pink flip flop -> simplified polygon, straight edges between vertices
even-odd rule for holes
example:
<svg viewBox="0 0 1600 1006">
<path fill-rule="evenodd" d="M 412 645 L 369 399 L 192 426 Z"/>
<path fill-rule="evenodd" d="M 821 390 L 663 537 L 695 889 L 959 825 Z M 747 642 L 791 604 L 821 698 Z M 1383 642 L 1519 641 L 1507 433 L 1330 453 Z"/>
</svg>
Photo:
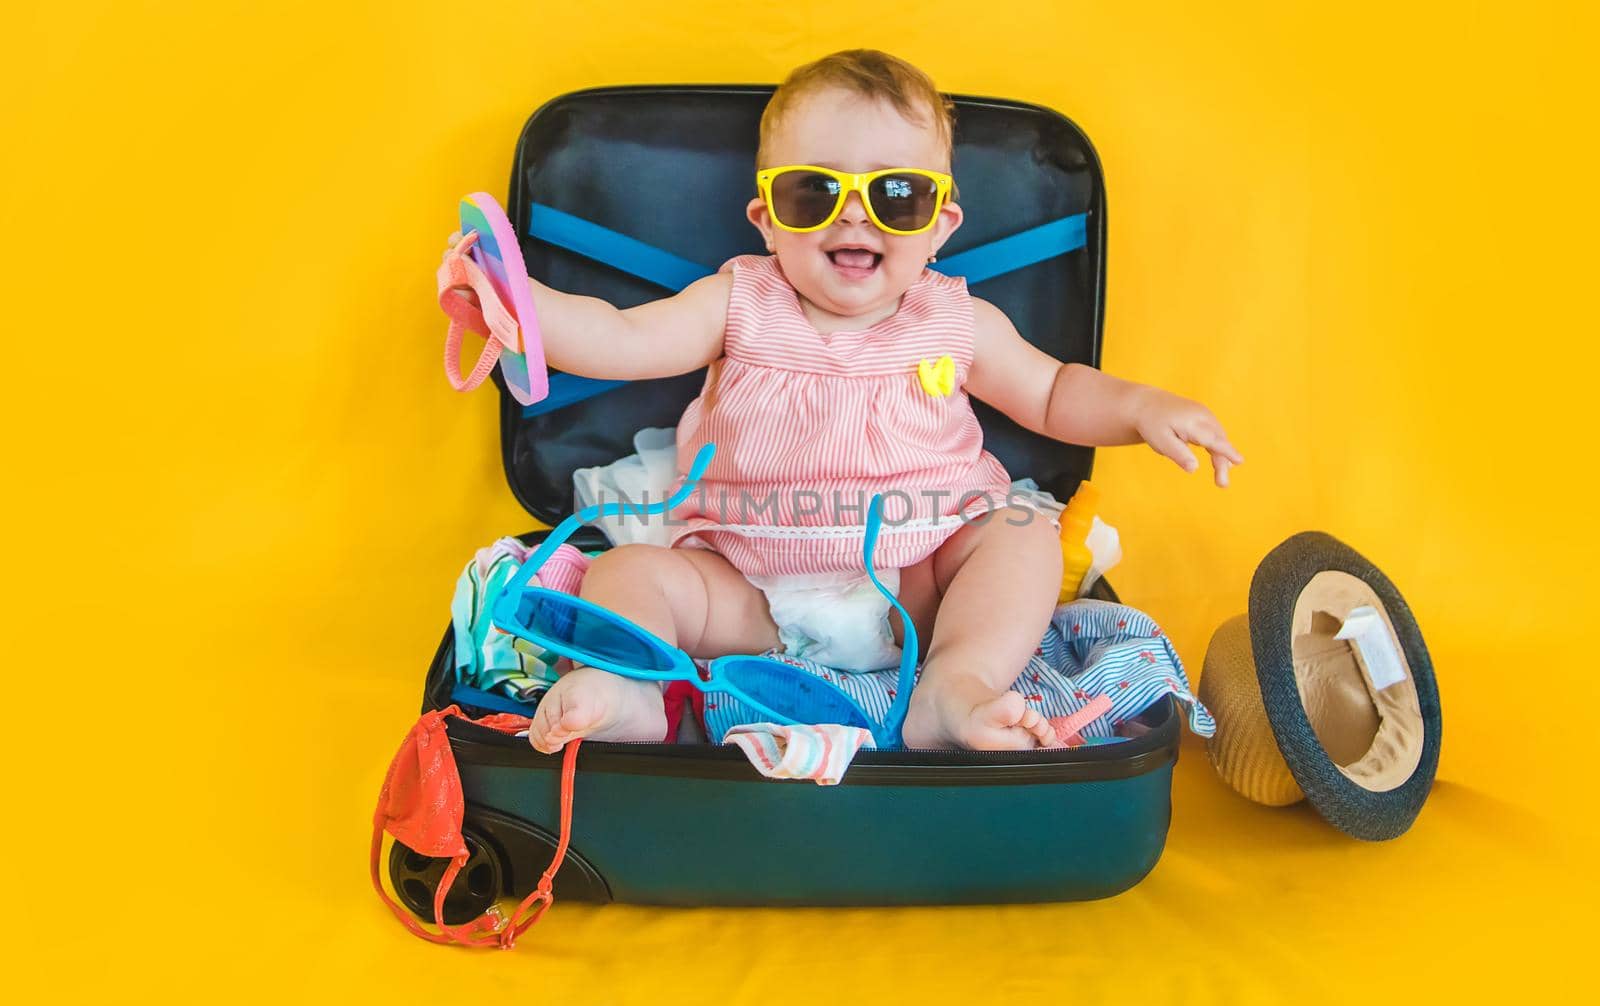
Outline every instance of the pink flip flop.
<svg viewBox="0 0 1600 1006">
<path fill-rule="evenodd" d="M 463 240 L 446 258 L 437 273 L 439 304 L 450 319 L 444 358 L 447 379 L 457 391 L 469 391 L 481 385 L 498 362 L 510 395 L 521 405 L 532 405 L 548 395 L 548 381 L 537 318 L 518 242 L 510 222 L 494 198 L 480 191 L 460 200 L 459 215 Z M 484 347 L 470 373 L 461 375 L 460 353 L 465 334 L 470 331 L 486 339 Z M 464 295 L 468 288 L 477 295 L 477 307 Z"/>
</svg>

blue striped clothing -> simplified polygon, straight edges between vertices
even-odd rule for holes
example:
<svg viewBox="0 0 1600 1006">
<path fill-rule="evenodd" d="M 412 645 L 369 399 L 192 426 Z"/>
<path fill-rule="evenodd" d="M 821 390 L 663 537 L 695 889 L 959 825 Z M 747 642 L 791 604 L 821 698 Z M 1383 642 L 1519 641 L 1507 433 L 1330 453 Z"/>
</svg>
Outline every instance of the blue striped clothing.
<svg viewBox="0 0 1600 1006">
<path fill-rule="evenodd" d="M 1100 694 L 1111 698 L 1111 710 L 1080 730 L 1086 740 L 1115 736 L 1119 727 L 1171 693 L 1185 708 L 1189 728 L 1198 735 L 1209 737 L 1216 731 L 1213 718 L 1192 692 L 1180 659 L 1166 636 L 1148 615 L 1128 606 L 1084 598 L 1058 607 L 1040 645 L 1012 687 L 1048 719 L 1072 714 Z M 899 673 L 894 669 L 863 673 L 842 672 L 773 651 L 767 655 L 803 668 L 837 684 L 880 723 L 893 701 Z M 724 693 L 706 695 L 705 724 L 709 738 L 720 743 L 729 728 L 761 721 L 760 715 Z"/>
</svg>

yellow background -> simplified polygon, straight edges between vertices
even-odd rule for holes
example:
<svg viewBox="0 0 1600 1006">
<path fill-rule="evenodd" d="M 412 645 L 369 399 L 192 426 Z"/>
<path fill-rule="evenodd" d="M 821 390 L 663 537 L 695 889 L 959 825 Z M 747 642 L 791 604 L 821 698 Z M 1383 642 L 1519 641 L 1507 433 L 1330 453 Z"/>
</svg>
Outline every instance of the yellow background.
<svg viewBox="0 0 1600 1006">
<path fill-rule="evenodd" d="M 1466 999 L 1581 987 L 1593 909 L 1594 410 L 1594 17 L 1545 4 L 1378 4 L 1331 17 L 1285 3 L 961 4 L 101 3 L 9 11 L 0 51 L 5 246 L 7 622 L 6 924 L 23 936 L 12 970 L 59 994 L 205 991 L 228 998 L 584 1002 L 747 1001 L 802 992 L 875 1002 L 1415 1000 L 1439 986 Z M 772 82 L 798 62 L 850 45 L 880 45 L 925 67 L 945 89 L 1038 101 L 1075 117 L 1100 148 L 1109 182 L 1108 370 L 1200 398 L 1216 410 L 1249 461 L 1224 493 L 1138 447 L 1103 452 L 1097 473 L 1129 552 L 1116 585 L 1164 623 L 1196 672 L 1212 627 L 1243 608 L 1251 570 L 1273 544 L 1301 528 L 1330 530 L 1385 568 L 1416 610 L 1437 666 L 1447 724 L 1438 787 L 1412 832 L 1379 847 L 1341 837 L 1304 808 L 1264 811 L 1224 790 L 1191 737 L 1177 769 L 1171 842 L 1153 875 L 1126 895 L 1099 904 L 915 911 L 670 911 L 561 905 L 516 954 L 471 954 L 427 947 L 402 931 L 365 888 L 367 822 L 383 768 L 414 714 L 455 576 L 473 548 L 528 524 L 502 483 L 492 394 L 456 397 L 442 381 L 432 275 L 460 193 L 504 189 L 518 127 L 544 99 L 584 86 L 644 82 Z"/>
</svg>

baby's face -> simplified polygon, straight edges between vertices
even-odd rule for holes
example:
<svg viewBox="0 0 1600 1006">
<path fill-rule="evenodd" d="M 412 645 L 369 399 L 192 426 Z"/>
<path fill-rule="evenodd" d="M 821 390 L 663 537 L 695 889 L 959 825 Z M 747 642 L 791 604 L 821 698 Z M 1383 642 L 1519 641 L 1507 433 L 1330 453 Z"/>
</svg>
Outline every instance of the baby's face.
<svg viewBox="0 0 1600 1006">
<path fill-rule="evenodd" d="M 961 208 L 947 201 L 931 229 L 916 235 L 892 235 L 874 226 L 857 193 L 851 193 L 835 222 L 818 231 L 797 234 L 773 226 L 764 202 L 758 197 L 747 206 L 748 218 L 761 230 L 790 283 L 812 306 L 841 319 L 869 317 L 868 324 L 893 312 L 902 294 L 918 279 L 928 260 L 961 223 Z M 932 126 L 906 120 L 891 104 L 833 88 L 803 97 L 780 121 L 769 139 L 767 167 L 803 163 L 852 173 L 898 167 L 912 167 L 949 172 L 948 154 Z"/>
</svg>

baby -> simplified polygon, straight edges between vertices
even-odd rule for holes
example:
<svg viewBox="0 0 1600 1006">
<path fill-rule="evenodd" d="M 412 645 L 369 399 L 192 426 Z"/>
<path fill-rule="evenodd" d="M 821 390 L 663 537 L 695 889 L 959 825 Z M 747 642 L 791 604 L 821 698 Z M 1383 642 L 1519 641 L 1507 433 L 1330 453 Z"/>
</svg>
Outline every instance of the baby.
<svg viewBox="0 0 1600 1006">
<path fill-rule="evenodd" d="M 767 651 L 794 637 L 785 623 L 804 591 L 859 599 L 865 496 L 886 493 L 885 522 L 875 555 L 927 646 L 902 736 L 909 748 L 1026 749 L 1055 742 L 1049 723 L 1009 687 L 1037 646 L 1055 606 L 1063 565 L 1052 522 L 1010 496 L 1010 477 L 984 446 L 968 395 L 979 397 L 1030 430 L 1070 443 L 1095 446 L 1146 443 L 1190 472 L 1198 466 L 1189 443 L 1207 449 L 1219 487 L 1241 458 L 1208 408 L 1169 393 L 1055 360 L 1023 339 L 1000 309 L 967 293 L 965 282 L 925 268 L 963 221 L 951 177 L 951 108 L 923 72 L 883 52 L 857 50 L 834 54 L 795 70 L 773 96 L 761 120 L 756 187 L 746 215 L 764 237 L 769 256 L 741 256 L 674 296 L 622 311 L 596 299 L 560 293 L 530 279 L 548 363 L 563 371 L 602 379 L 653 379 L 710 366 L 702 393 L 686 410 L 676 431 L 680 473 L 707 441 L 718 451 L 670 546 L 624 545 L 597 557 L 582 583 L 582 597 L 625 616 L 696 658 Z M 578 665 L 559 679 L 539 705 L 528 737 L 535 748 L 553 753 L 575 738 L 658 741 L 667 731 L 661 686 Z M 873 614 L 886 649 L 898 644 L 903 630 L 885 602 Z M 893 657 L 876 654 L 855 671 L 893 665 Z"/>
</svg>

